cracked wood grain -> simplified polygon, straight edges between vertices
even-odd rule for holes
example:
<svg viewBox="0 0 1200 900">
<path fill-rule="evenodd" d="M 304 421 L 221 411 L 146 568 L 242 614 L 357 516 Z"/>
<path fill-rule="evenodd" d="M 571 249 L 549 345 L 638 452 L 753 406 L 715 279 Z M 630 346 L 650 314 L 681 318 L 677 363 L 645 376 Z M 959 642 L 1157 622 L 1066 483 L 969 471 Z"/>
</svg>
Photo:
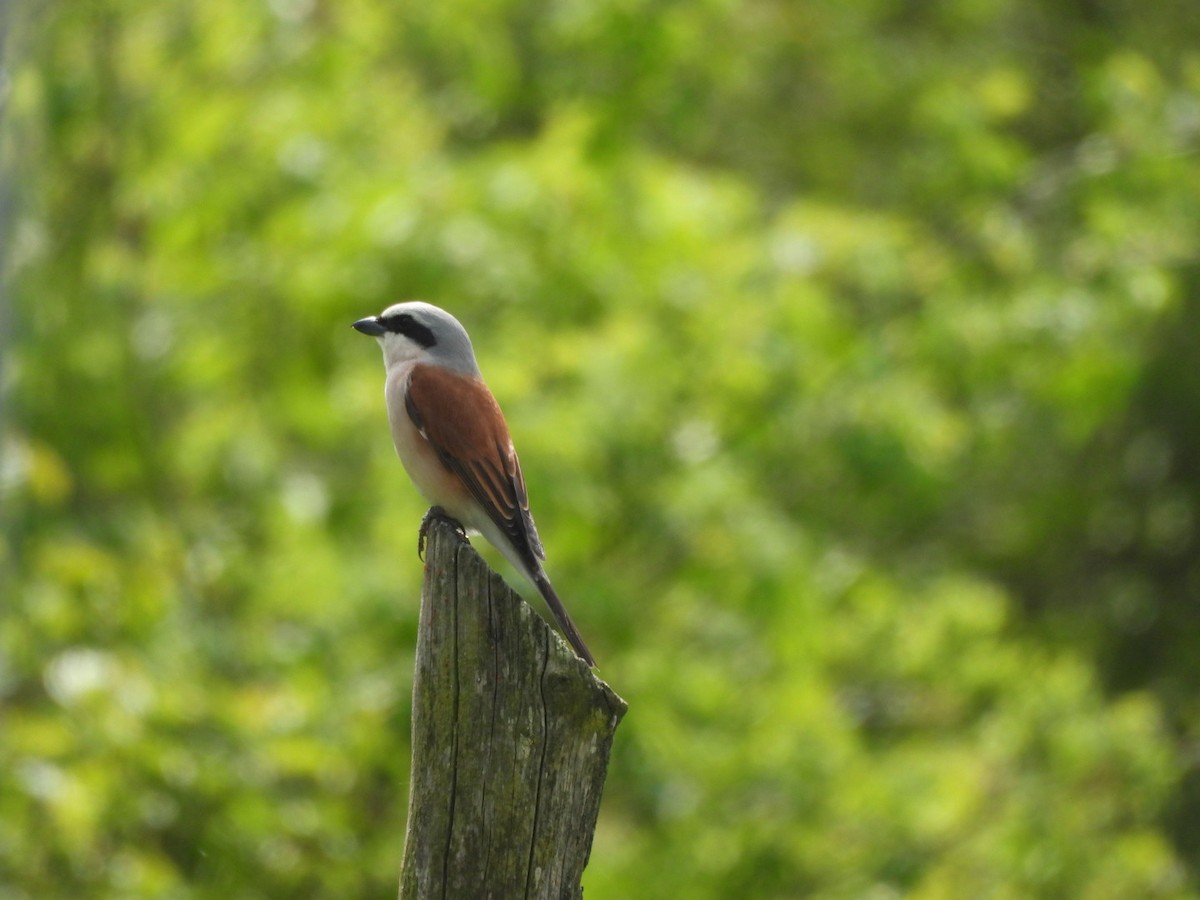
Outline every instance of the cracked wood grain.
<svg viewBox="0 0 1200 900">
<path fill-rule="evenodd" d="M 552 629 L 443 522 L 435 521 L 430 529 L 413 687 L 412 762 L 407 832 L 400 886 L 400 900 L 456 900 L 460 898 L 576 900 L 582 896 L 580 880 L 590 852 L 614 731 L 628 706 L 591 672 Z"/>
</svg>

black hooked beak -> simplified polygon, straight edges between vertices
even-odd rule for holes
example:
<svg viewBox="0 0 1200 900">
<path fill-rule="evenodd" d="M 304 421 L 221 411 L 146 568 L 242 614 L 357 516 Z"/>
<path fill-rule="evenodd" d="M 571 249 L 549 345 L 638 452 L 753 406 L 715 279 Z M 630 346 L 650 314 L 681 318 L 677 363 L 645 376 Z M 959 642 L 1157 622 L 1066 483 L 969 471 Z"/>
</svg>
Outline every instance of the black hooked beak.
<svg viewBox="0 0 1200 900">
<path fill-rule="evenodd" d="M 387 330 L 382 324 L 378 316 L 373 316 L 361 319 L 353 323 L 352 327 L 362 333 L 372 336 L 378 337 L 384 335 Z"/>
</svg>

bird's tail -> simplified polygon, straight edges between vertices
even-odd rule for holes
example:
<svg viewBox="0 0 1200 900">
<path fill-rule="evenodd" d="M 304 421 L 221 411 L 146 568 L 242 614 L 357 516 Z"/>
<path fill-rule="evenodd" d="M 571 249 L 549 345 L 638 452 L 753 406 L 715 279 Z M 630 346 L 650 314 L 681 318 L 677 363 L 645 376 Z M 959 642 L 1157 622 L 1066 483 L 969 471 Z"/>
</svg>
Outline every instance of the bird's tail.
<svg viewBox="0 0 1200 900">
<path fill-rule="evenodd" d="M 557 620 L 562 631 L 577 654 L 591 667 L 595 667 L 595 661 L 546 575 L 538 571 L 531 580 L 537 588 Z"/>
</svg>

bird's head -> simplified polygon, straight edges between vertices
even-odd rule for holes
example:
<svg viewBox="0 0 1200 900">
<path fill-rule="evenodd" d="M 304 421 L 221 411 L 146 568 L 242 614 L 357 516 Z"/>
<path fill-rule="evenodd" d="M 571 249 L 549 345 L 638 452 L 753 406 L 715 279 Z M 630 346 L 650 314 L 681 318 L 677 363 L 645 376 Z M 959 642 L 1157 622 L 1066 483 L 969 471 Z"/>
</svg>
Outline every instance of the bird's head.
<svg viewBox="0 0 1200 900">
<path fill-rule="evenodd" d="M 430 304 L 419 301 L 407 301 L 390 306 L 378 315 L 360 319 L 352 324 L 359 332 L 375 337 L 380 343 L 387 367 L 411 361 L 416 361 L 443 366 L 464 374 L 478 377 L 479 371 L 469 336 L 461 324 L 448 312 Z"/>
</svg>

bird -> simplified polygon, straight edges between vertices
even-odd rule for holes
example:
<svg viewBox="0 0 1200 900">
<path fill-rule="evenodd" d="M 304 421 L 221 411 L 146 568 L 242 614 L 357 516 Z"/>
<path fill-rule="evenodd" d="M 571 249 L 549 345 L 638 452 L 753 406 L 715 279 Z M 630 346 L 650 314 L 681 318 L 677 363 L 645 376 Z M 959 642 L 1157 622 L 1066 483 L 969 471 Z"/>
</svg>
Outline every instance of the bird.
<svg viewBox="0 0 1200 900">
<path fill-rule="evenodd" d="M 352 322 L 353 329 L 376 338 L 382 350 L 386 372 L 385 403 L 395 450 L 411 481 L 431 506 L 422 523 L 417 542 L 421 553 L 430 519 L 440 516 L 453 520 L 466 532 L 478 532 L 505 557 L 544 599 L 576 654 L 594 668 L 594 659 L 552 585 L 544 569 L 545 552 L 529 508 L 526 485 L 506 421 L 500 407 L 482 377 L 467 330 L 452 314 L 427 302 L 412 300 L 389 305 L 382 313 Z"/>
</svg>

